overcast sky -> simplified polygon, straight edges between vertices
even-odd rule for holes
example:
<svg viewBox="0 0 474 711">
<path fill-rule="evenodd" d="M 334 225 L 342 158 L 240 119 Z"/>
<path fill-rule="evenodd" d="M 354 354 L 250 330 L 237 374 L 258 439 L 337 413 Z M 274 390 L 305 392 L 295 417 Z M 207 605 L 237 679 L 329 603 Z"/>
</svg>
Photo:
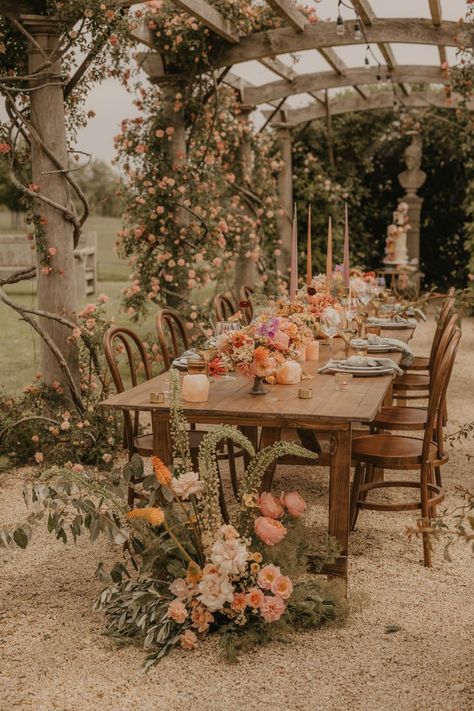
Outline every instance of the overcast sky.
<svg viewBox="0 0 474 711">
<path fill-rule="evenodd" d="M 109 162 L 113 156 L 113 136 L 118 132 L 121 119 L 136 115 L 130 96 L 117 81 L 108 80 L 93 89 L 88 96 L 88 107 L 96 112 L 96 116 L 79 135 L 78 148 L 92 153 L 96 157 Z M 430 17 L 428 0 L 371 0 L 371 5 L 378 17 Z M 397 62 L 401 64 L 439 64 L 439 57 L 436 47 L 427 45 L 393 44 L 392 48 Z M 232 70 L 257 86 L 279 78 L 256 62 L 248 62 L 233 66 Z M 328 65 L 316 51 L 300 52 L 298 63 L 293 68 L 300 73 L 328 70 Z M 337 49 L 338 54 L 348 66 L 363 66 L 364 54 L 364 45 L 343 46 Z M 465 15 L 466 0 L 442 0 L 443 19 L 456 20 Z M 320 20 L 336 20 L 337 10 L 337 0 L 322 0 L 318 2 L 307 0 L 306 4 L 316 6 Z M 299 95 L 288 100 L 288 106 L 299 106 L 309 103 L 308 95 Z M 448 60 L 452 65 L 456 62 L 454 48 L 447 48 Z M 348 19 L 353 19 L 354 15 L 349 9 L 343 9 L 344 16 Z M 288 64 L 292 64 L 291 57 L 279 57 Z"/>
</svg>

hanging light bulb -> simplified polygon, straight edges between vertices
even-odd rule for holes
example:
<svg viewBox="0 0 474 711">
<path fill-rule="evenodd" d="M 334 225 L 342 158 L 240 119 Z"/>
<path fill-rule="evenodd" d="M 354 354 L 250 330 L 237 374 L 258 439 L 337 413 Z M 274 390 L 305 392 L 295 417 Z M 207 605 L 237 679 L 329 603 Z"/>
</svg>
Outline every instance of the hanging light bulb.
<svg viewBox="0 0 474 711">
<path fill-rule="evenodd" d="M 382 78 L 380 67 L 380 63 L 378 66 L 376 78 L 377 78 L 377 81 L 380 81 Z"/>
<path fill-rule="evenodd" d="M 343 19 L 341 15 L 342 14 L 339 14 L 336 21 L 336 34 L 339 36 L 344 36 L 345 32 L 345 27 Z"/>
<path fill-rule="evenodd" d="M 356 41 L 360 40 L 362 38 L 361 27 L 358 16 L 355 21 L 354 28 L 354 34 L 353 36 Z"/>
<path fill-rule="evenodd" d="M 369 51 L 370 49 L 368 45 L 367 44 L 365 55 L 364 64 L 366 69 L 370 68 L 369 55 Z"/>
</svg>

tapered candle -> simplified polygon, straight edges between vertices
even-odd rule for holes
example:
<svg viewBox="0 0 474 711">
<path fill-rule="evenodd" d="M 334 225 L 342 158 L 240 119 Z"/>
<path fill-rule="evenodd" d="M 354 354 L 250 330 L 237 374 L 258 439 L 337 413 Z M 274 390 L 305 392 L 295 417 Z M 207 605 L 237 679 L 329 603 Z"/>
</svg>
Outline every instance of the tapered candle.
<svg viewBox="0 0 474 711">
<path fill-rule="evenodd" d="M 327 248 L 326 271 L 326 290 L 329 294 L 331 289 L 332 271 L 332 221 L 331 216 L 329 216 L 328 223 L 328 235 Z"/>
<path fill-rule="evenodd" d="M 349 236 L 348 213 L 348 207 L 346 202 L 345 205 L 345 212 L 344 235 L 343 262 L 343 267 L 344 287 L 349 288 L 350 283 L 349 250 Z"/>
<path fill-rule="evenodd" d="M 307 272 L 306 279 L 308 287 L 311 283 L 312 279 L 312 258 L 311 235 L 311 205 L 309 205 L 308 208 L 307 246 Z"/>
<path fill-rule="evenodd" d="M 298 268 L 297 259 L 298 255 L 297 238 L 297 216 L 296 203 L 294 209 L 291 244 L 290 261 L 290 281 L 289 292 L 290 300 L 294 300 L 297 291 L 298 275 Z"/>
</svg>

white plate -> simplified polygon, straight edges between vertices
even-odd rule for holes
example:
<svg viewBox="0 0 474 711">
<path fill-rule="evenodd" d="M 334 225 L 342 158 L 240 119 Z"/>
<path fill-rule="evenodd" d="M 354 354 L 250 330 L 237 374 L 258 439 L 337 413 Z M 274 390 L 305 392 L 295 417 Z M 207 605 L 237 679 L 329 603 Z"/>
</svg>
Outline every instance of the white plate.
<svg viewBox="0 0 474 711">
<path fill-rule="evenodd" d="M 392 369 L 386 368 L 382 366 L 382 370 L 378 370 L 377 368 L 372 368 L 364 370 L 357 370 L 346 368 L 336 367 L 328 369 L 324 374 L 333 374 L 337 372 L 352 374 L 356 377 L 371 377 L 383 375 L 392 375 L 393 373 Z"/>
</svg>

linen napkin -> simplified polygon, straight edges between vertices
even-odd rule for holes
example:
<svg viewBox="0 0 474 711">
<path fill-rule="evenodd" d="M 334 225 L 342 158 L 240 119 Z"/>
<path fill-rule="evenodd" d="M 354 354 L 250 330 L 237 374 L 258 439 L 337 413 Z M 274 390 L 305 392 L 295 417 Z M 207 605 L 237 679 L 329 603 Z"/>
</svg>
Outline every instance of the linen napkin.
<svg viewBox="0 0 474 711">
<path fill-rule="evenodd" d="M 400 311 L 403 311 L 404 316 L 407 317 L 413 316 L 418 318 L 426 322 L 427 318 L 425 313 L 419 308 L 415 307 L 411 307 L 405 308 L 400 304 L 382 304 L 379 308 L 379 313 L 384 313 L 388 314 L 393 313 L 395 314 Z"/>
<path fill-rule="evenodd" d="M 388 358 L 376 358 L 361 356 L 352 356 L 347 359 L 339 360 L 333 359 L 327 362 L 323 367 L 318 370 L 319 373 L 323 373 L 335 367 L 343 365 L 349 368 L 371 367 L 382 366 L 387 369 L 391 370 L 395 373 L 400 375 L 403 374 L 403 370 L 392 360 Z"/>
<path fill-rule="evenodd" d="M 391 319 L 385 318 L 369 317 L 366 322 L 368 326 L 375 326 L 383 328 L 390 324 L 396 323 L 403 327 L 414 327 L 418 324 L 415 318 L 406 318 L 400 315 L 396 315 Z"/>
<path fill-rule="evenodd" d="M 365 347 L 369 345 L 381 345 L 388 346 L 392 349 L 403 353 L 402 365 L 409 366 L 413 361 L 413 353 L 407 343 L 395 338 L 383 337 L 373 334 L 368 334 L 366 339 L 358 338 L 351 339 L 351 345 L 355 347 Z"/>
<path fill-rule="evenodd" d="M 194 356 L 198 355 L 195 349 L 188 349 L 182 354 L 178 357 L 173 360 L 171 367 L 177 368 L 178 370 L 187 369 L 187 359 Z"/>
</svg>

